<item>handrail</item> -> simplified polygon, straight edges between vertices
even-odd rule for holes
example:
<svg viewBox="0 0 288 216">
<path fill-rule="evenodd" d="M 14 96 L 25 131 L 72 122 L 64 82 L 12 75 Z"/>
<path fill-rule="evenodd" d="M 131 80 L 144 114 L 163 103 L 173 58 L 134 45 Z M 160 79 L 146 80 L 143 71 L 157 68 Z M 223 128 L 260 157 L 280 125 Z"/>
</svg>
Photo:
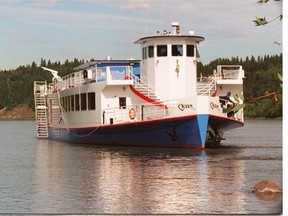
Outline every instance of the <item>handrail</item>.
<svg viewBox="0 0 288 216">
<path fill-rule="evenodd" d="M 239 70 L 222 70 L 222 79 L 238 79 L 239 74 Z"/>
<path fill-rule="evenodd" d="M 132 74 L 132 66 L 105 66 L 107 67 L 95 68 L 91 69 L 88 71 L 92 74 L 92 78 L 91 76 L 86 78 L 84 76 L 84 71 L 77 71 L 70 74 L 62 77 L 62 81 L 55 82 L 51 83 L 54 84 L 55 90 L 58 89 L 63 90 L 61 89 L 66 89 L 81 85 L 88 82 L 92 81 L 97 82 L 109 81 L 109 77 L 112 80 L 126 80 L 126 75 Z M 120 68 L 125 70 L 123 71 L 124 70 L 118 71 L 121 73 L 117 74 L 117 70 L 112 70 L 116 68 Z"/>
<path fill-rule="evenodd" d="M 145 92 L 147 92 L 146 96 L 151 97 L 151 96 L 153 97 L 154 96 L 161 101 L 167 101 L 167 100 L 163 93 L 162 93 L 157 89 L 153 86 L 142 80 L 135 75 L 131 72 L 130 71 L 130 75 L 133 81 L 134 86 L 137 90 L 142 88 L 148 91 Z"/>
<path fill-rule="evenodd" d="M 34 94 L 39 94 L 37 93 L 42 94 L 47 94 L 46 87 L 47 89 L 47 82 L 45 81 L 34 81 Z"/>
<path fill-rule="evenodd" d="M 104 121 L 102 119 L 102 125 L 103 125 L 111 124 L 109 120 L 113 118 L 114 123 L 122 123 L 134 121 L 141 121 L 159 119 L 163 118 L 168 116 L 171 111 L 172 113 L 174 109 L 178 109 L 177 104 L 178 104 L 178 100 L 174 100 L 169 103 L 173 102 L 169 105 L 169 109 L 164 109 L 160 107 L 153 104 L 148 103 L 144 104 L 138 104 L 126 106 L 125 108 L 118 107 L 102 109 L 102 110 Z M 129 110 L 133 109 L 135 113 L 135 119 L 131 119 L 129 115 Z"/>
<path fill-rule="evenodd" d="M 215 92 L 216 88 L 216 80 L 217 80 L 216 76 L 210 78 L 212 78 L 209 82 L 209 78 L 208 80 L 208 83 L 204 81 L 203 83 L 199 82 L 197 82 L 197 95 L 211 95 Z"/>
<path fill-rule="evenodd" d="M 221 78 L 219 79 L 230 79 L 237 80 L 244 77 L 244 72 L 241 65 L 218 65 L 217 68 L 216 74 Z"/>
</svg>

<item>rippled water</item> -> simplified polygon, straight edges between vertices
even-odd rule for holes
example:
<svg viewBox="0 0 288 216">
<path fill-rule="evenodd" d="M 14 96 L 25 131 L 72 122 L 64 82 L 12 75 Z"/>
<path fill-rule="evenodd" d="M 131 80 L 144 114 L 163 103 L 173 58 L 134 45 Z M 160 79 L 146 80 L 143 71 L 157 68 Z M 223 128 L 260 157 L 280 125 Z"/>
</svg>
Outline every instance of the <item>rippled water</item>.
<svg viewBox="0 0 288 216">
<path fill-rule="evenodd" d="M 48 140 L 39 140 L 35 138 L 35 132 L 34 121 L 0 121 L 0 213 L 62 213 L 103 214 L 107 213 L 158 214 L 276 214 L 282 213 L 282 195 L 259 197 L 250 191 L 258 181 L 268 177 L 282 186 L 282 120 L 249 120 L 243 128 L 236 129 L 226 134 L 226 139 L 223 144 L 223 148 L 204 150 L 206 151 L 160 148 L 154 148 L 98 146 L 66 143 Z"/>
</svg>

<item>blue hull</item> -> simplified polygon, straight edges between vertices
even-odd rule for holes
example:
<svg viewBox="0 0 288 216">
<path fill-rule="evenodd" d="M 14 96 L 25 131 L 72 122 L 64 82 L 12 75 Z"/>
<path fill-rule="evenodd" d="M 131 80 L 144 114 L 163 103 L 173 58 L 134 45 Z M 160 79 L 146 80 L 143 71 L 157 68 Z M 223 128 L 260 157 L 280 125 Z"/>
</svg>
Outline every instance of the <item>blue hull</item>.
<svg viewBox="0 0 288 216">
<path fill-rule="evenodd" d="M 207 138 L 207 130 L 209 123 L 209 115 L 196 115 L 192 116 L 188 116 L 176 118 L 148 121 L 113 125 L 96 127 L 70 128 L 57 128 L 49 127 L 49 138 L 55 139 L 67 142 L 94 144 L 126 145 L 129 146 L 142 146 L 165 147 L 174 147 L 189 148 L 204 149 Z"/>
</svg>

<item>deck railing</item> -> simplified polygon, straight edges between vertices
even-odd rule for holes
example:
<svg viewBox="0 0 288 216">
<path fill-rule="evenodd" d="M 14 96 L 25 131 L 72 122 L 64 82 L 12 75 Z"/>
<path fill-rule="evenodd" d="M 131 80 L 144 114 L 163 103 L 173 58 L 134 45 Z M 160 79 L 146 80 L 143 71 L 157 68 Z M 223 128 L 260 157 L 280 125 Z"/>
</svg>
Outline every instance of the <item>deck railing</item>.
<svg viewBox="0 0 288 216">
<path fill-rule="evenodd" d="M 161 92 L 153 86 L 142 80 L 139 77 L 135 75 L 131 72 L 130 75 L 133 81 L 133 84 L 134 88 L 146 96 L 152 99 L 162 101 L 166 101 L 166 99 L 167 97 Z"/>
<path fill-rule="evenodd" d="M 140 104 L 131 106 L 110 108 L 104 109 L 102 111 L 103 125 L 119 123 L 124 123 L 126 122 L 137 121 L 154 120 L 163 118 L 168 116 L 173 110 L 174 109 L 178 109 L 177 107 L 178 101 L 175 100 L 173 105 L 172 106 L 170 101 L 170 104 L 169 109 L 165 109 L 162 107 L 156 106 L 152 104 Z M 131 112 L 134 112 L 135 116 L 135 117 L 131 116 Z"/>
<path fill-rule="evenodd" d="M 56 82 L 52 85 L 56 89 L 62 90 L 82 85 L 86 83 L 95 82 L 105 82 L 108 84 L 127 83 L 131 83 L 132 85 L 132 80 L 130 79 L 129 81 L 129 77 L 131 77 L 133 73 L 133 67 L 131 66 L 108 66 L 106 67 L 93 68 L 86 70 L 78 71 L 62 77 L 62 81 L 58 82 Z"/>
<path fill-rule="evenodd" d="M 216 84 L 217 78 L 216 76 L 215 76 L 208 77 L 207 80 L 205 79 L 197 82 L 197 94 L 198 96 L 205 95 L 213 95 L 211 94 L 215 93 L 216 89 Z"/>
<path fill-rule="evenodd" d="M 243 70 L 241 65 L 218 65 L 217 68 L 216 75 L 220 78 L 218 79 L 229 80 L 235 80 L 242 79 L 244 76 L 244 70 Z"/>
</svg>

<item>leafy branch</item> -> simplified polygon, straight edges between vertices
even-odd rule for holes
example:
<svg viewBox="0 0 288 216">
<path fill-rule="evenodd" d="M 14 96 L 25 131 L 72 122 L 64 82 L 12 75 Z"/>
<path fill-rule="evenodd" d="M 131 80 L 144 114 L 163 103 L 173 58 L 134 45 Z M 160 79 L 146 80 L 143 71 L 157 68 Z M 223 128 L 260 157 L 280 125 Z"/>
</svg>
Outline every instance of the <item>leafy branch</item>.
<svg viewBox="0 0 288 216">
<path fill-rule="evenodd" d="M 278 16 L 272 20 L 268 21 L 267 21 L 265 17 L 258 17 L 257 15 L 255 20 L 252 21 L 254 22 L 256 26 L 262 26 L 267 25 L 267 24 L 272 22 L 278 19 L 281 21 L 283 19 L 283 15 L 282 14 Z M 263 4 L 269 2 L 269 0 L 258 0 L 258 2 L 256 3 Z M 273 0 L 276 1 L 281 1 L 279 0 Z"/>
<path fill-rule="evenodd" d="M 279 16 L 270 21 L 267 21 L 265 17 L 257 17 L 257 15 L 255 20 L 252 21 L 254 22 L 256 26 L 263 26 L 274 21 L 278 19 L 281 21 L 283 19 L 283 15 L 279 15 Z"/>
</svg>

